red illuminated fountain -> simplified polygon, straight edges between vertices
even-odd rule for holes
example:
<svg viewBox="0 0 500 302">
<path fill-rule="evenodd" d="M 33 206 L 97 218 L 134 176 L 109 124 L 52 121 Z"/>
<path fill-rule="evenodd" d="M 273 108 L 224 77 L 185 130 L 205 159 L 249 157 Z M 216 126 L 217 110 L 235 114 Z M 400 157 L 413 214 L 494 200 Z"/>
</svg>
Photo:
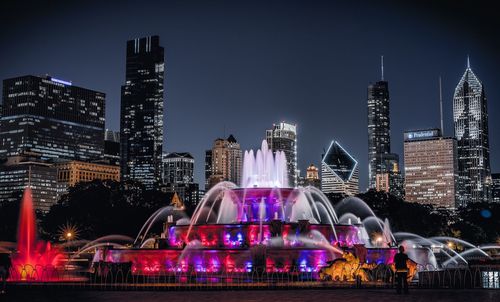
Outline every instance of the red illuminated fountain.
<svg viewBox="0 0 500 302">
<path fill-rule="evenodd" d="M 54 248 L 49 242 L 39 241 L 37 239 L 36 219 L 34 209 L 31 189 L 27 187 L 24 192 L 20 208 L 20 213 L 18 229 L 17 251 L 12 257 L 13 271 L 10 277 L 11 281 L 51 281 L 57 269 L 60 265 L 63 256 L 61 252 L 58 248 Z"/>
</svg>

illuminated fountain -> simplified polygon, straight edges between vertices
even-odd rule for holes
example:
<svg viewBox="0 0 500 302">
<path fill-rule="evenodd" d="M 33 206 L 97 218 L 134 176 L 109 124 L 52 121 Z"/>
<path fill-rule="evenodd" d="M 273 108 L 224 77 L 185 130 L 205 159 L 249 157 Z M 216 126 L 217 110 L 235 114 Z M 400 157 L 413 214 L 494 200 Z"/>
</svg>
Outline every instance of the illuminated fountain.
<svg viewBox="0 0 500 302">
<path fill-rule="evenodd" d="M 386 235 L 385 245 L 372 245 L 366 243 L 368 236 L 360 217 L 352 215 L 345 221 L 340 221 L 331 203 L 321 191 L 312 187 L 289 188 L 285 156 L 283 152 L 272 153 L 264 140 L 261 149 L 256 152 L 250 151 L 245 152 L 241 188 L 229 182 L 220 183 L 207 192 L 195 211 L 191 219 L 180 219 L 176 221 L 166 208 L 158 210 L 145 224 L 135 242 L 135 248 L 100 247 L 94 256 L 94 266 L 104 263 L 131 265 L 132 273 L 137 275 L 164 274 L 192 271 L 203 274 L 266 272 L 287 273 L 310 273 L 317 278 L 321 269 L 348 251 L 353 252 L 363 250 L 363 262 L 370 265 L 386 264 L 391 263 L 396 250 L 388 226 L 380 228 L 381 233 Z M 152 224 L 165 215 L 164 230 L 158 238 L 152 239 L 146 235 Z"/>
<path fill-rule="evenodd" d="M 48 242 L 41 241 L 37 240 L 37 236 L 36 219 L 33 206 L 32 193 L 28 186 L 24 192 L 20 208 L 20 213 L 18 229 L 17 251 L 12 255 L 13 272 L 10 277 L 10 280 L 19 281 L 51 281 L 55 269 L 59 267 L 61 263 L 62 255 L 59 249 L 54 247 Z"/>
</svg>

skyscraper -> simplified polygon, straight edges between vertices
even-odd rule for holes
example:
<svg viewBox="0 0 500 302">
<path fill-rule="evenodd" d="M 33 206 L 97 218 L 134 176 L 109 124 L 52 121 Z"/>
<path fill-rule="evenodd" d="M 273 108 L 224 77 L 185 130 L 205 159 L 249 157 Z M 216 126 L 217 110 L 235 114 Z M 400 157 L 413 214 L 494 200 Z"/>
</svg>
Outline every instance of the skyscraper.
<svg viewBox="0 0 500 302">
<path fill-rule="evenodd" d="M 194 179 L 194 158 L 190 153 L 186 152 L 172 152 L 163 155 L 163 183 L 193 183 Z"/>
<path fill-rule="evenodd" d="M 75 86 L 71 82 L 65 81 L 48 76 L 41 77 L 29 75 L 3 80 L 3 110 L 1 119 L 0 138 L 1 142 L 0 153 L 2 157 L 16 156 L 26 151 L 39 153 L 42 160 L 53 158 L 73 159 L 87 161 L 101 158 L 104 151 L 105 93 L 99 92 Z"/>
<path fill-rule="evenodd" d="M 467 59 L 467 67 L 463 75 L 455 89 L 453 100 L 453 113 L 455 136 L 457 140 L 458 170 L 459 175 L 458 179 L 459 201 L 459 205 L 465 205 L 470 202 L 491 201 L 491 174 L 490 165 L 487 102 L 483 84 L 481 82 L 471 69 L 469 59 Z"/>
<path fill-rule="evenodd" d="M 164 48 L 160 46 L 159 36 L 150 36 L 127 41 L 126 60 L 126 81 L 122 88 L 120 131 L 121 151 L 121 175 L 124 180 L 131 179 L 140 181 L 148 188 L 153 188 L 161 182 L 163 138 L 163 113 L 164 71 Z"/>
<path fill-rule="evenodd" d="M 111 130 L 107 129 L 106 129 L 105 133 L 104 144 L 104 152 L 103 159 L 109 163 L 115 165 L 120 165 L 120 143 L 119 132 L 115 132 Z"/>
<path fill-rule="evenodd" d="M 384 80 L 383 71 L 383 62 L 382 65 L 382 80 L 368 86 L 367 100 L 368 114 L 368 137 L 369 183 L 369 188 L 376 188 L 376 175 L 388 172 L 383 169 L 383 157 L 391 152 L 390 145 L 390 120 L 389 95 L 388 82 Z"/>
<path fill-rule="evenodd" d="M 10 156 L 0 167 L 0 201 L 20 201 L 24 190 L 28 185 L 31 186 L 35 209 L 44 212 L 48 212 L 51 206 L 57 202 L 57 170 L 54 165 L 45 161 L 41 160 L 41 154 L 27 151 L 14 156 Z"/>
<path fill-rule="evenodd" d="M 321 167 L 321 188 L 324 193 L 337 193 L 349 195 L 354 195 L 359 193 L 359 169 L 357 160 L 344 149 L 338 142 L 334 140 L 331 143 L 326 153 L 323 155 Z"/>
<path fill-rule="evenodd" d="M 492 173 L 492 200 L 495 202 L 500 202 L 500 173 Z"/>
<path fill-rule="evenodd" d="M 297 162 L 297 132 L 296 125 L 287 123 L 286 122 L 282 122 L 278 124 L 273 124 L 273 128 L 266 131 L 266 138 L 269 148 L 275 152 L 278 151 L 284 151 L 287 162 L 288 170 L 289 185 L 293 187 L 297 186 L 298 175 Z"/>
<path fill-rule="evenodd" d="M 201 197 L 198 183 L 194 183 L 194 158 L 190 153 L 184 152 L 172 152 L 163 155 L 163 184 L 160 186 L 162 191 L 170 193 L 177 193 L 177 197 L 181 199 L 185 206 L 192 209 L 197 205 Z"/>
<path fill-rule="evenodd" d="M 404 135 L 405 189 L 406 199 L 408 201 L 434 205 L 434 206 L 452 209 L 456 207 L 456 187 L 457 171 L 456 140 L 453 138 L 442 137 L 440 129 L 429 129 L 427 130 L 407 131 Z"/>
<path fill-rule="evenodd" d="M 215 140 L 211 152 L 206 152 L 207 158 L 210 157 L 211 161 L 211 165 L 207 165 L 208 158 L 206 161 L 206 168 L 211 169 L 207 184 L 206 191 L 221 181 L 230 181 L 240 186 L 242 171 L 242 153 L 240 145 L 236 140 L 232 134 L 226 139 L 219 138 Z M 206 169 L 206 176 L 208 174 Z"/>
<path fill-rule="evenodd" d="M 405 194 L 404 187 L 404 180 L 403 176 L 399 167 L 399 156 L 396 154 L 389 154 L 383 158 L 383 172 L 376 175 L 376 191 L 384 191 L 389 193 L 400 198 L 404 198 Z"/>
<path fill-rule="evenodd" d="M 209 191 L 208 190 L 210 187 L 210 178 L 212 174 L 213 169 L 212 168 L 212 149 L 210 149 L 205 151 L 205 190 Z"/>
</svg>

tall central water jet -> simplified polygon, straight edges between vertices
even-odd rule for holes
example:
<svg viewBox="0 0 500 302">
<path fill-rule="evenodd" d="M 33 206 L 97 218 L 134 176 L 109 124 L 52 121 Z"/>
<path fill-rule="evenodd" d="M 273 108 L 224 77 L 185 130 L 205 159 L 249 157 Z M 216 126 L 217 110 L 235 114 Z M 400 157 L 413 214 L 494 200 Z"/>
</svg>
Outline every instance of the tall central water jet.
<svg viewBox="0 0 500 302">
<path fill-rule="evenodd" d="M 267 188 L 289 188 L 287 172 L 287 166 L 285 154 L 283 151 L 277 151 L 273 156 L 273 151 L 269 149 L 266 140 L 263 140 L 260 151 L 259 149 L 255 155 L 254 154 L 253 150 L 245 151 L 241 184 L 242 188 L 252 188 L 256 187 Z"/>
</svg>

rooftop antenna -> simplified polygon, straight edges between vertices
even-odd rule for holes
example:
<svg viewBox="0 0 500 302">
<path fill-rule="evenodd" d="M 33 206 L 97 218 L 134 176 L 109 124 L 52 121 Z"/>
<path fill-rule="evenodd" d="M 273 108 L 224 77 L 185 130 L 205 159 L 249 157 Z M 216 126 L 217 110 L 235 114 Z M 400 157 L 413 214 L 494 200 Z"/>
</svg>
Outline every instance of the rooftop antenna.
<svg viewBox="0 0 500 302">
<path fill-rule="evenodd" d="M 440 119 L 441 135 L 444 136 L 444 131 L 443 114 L 443 108 L 442 91 L 442 85 L 441 76 L 439 76 L 439 92 L 440 110 Z"/>
<path fill-rule="evenodd" d="M 381 59 L 381 80 L 384 81 L 384 58 L 382 54 Z"/>
<path fill-rule="evenodd" d="M 470 62 L 469 55 L 467 55 L 467 68 L 470 69 Z"/>
</svg>

